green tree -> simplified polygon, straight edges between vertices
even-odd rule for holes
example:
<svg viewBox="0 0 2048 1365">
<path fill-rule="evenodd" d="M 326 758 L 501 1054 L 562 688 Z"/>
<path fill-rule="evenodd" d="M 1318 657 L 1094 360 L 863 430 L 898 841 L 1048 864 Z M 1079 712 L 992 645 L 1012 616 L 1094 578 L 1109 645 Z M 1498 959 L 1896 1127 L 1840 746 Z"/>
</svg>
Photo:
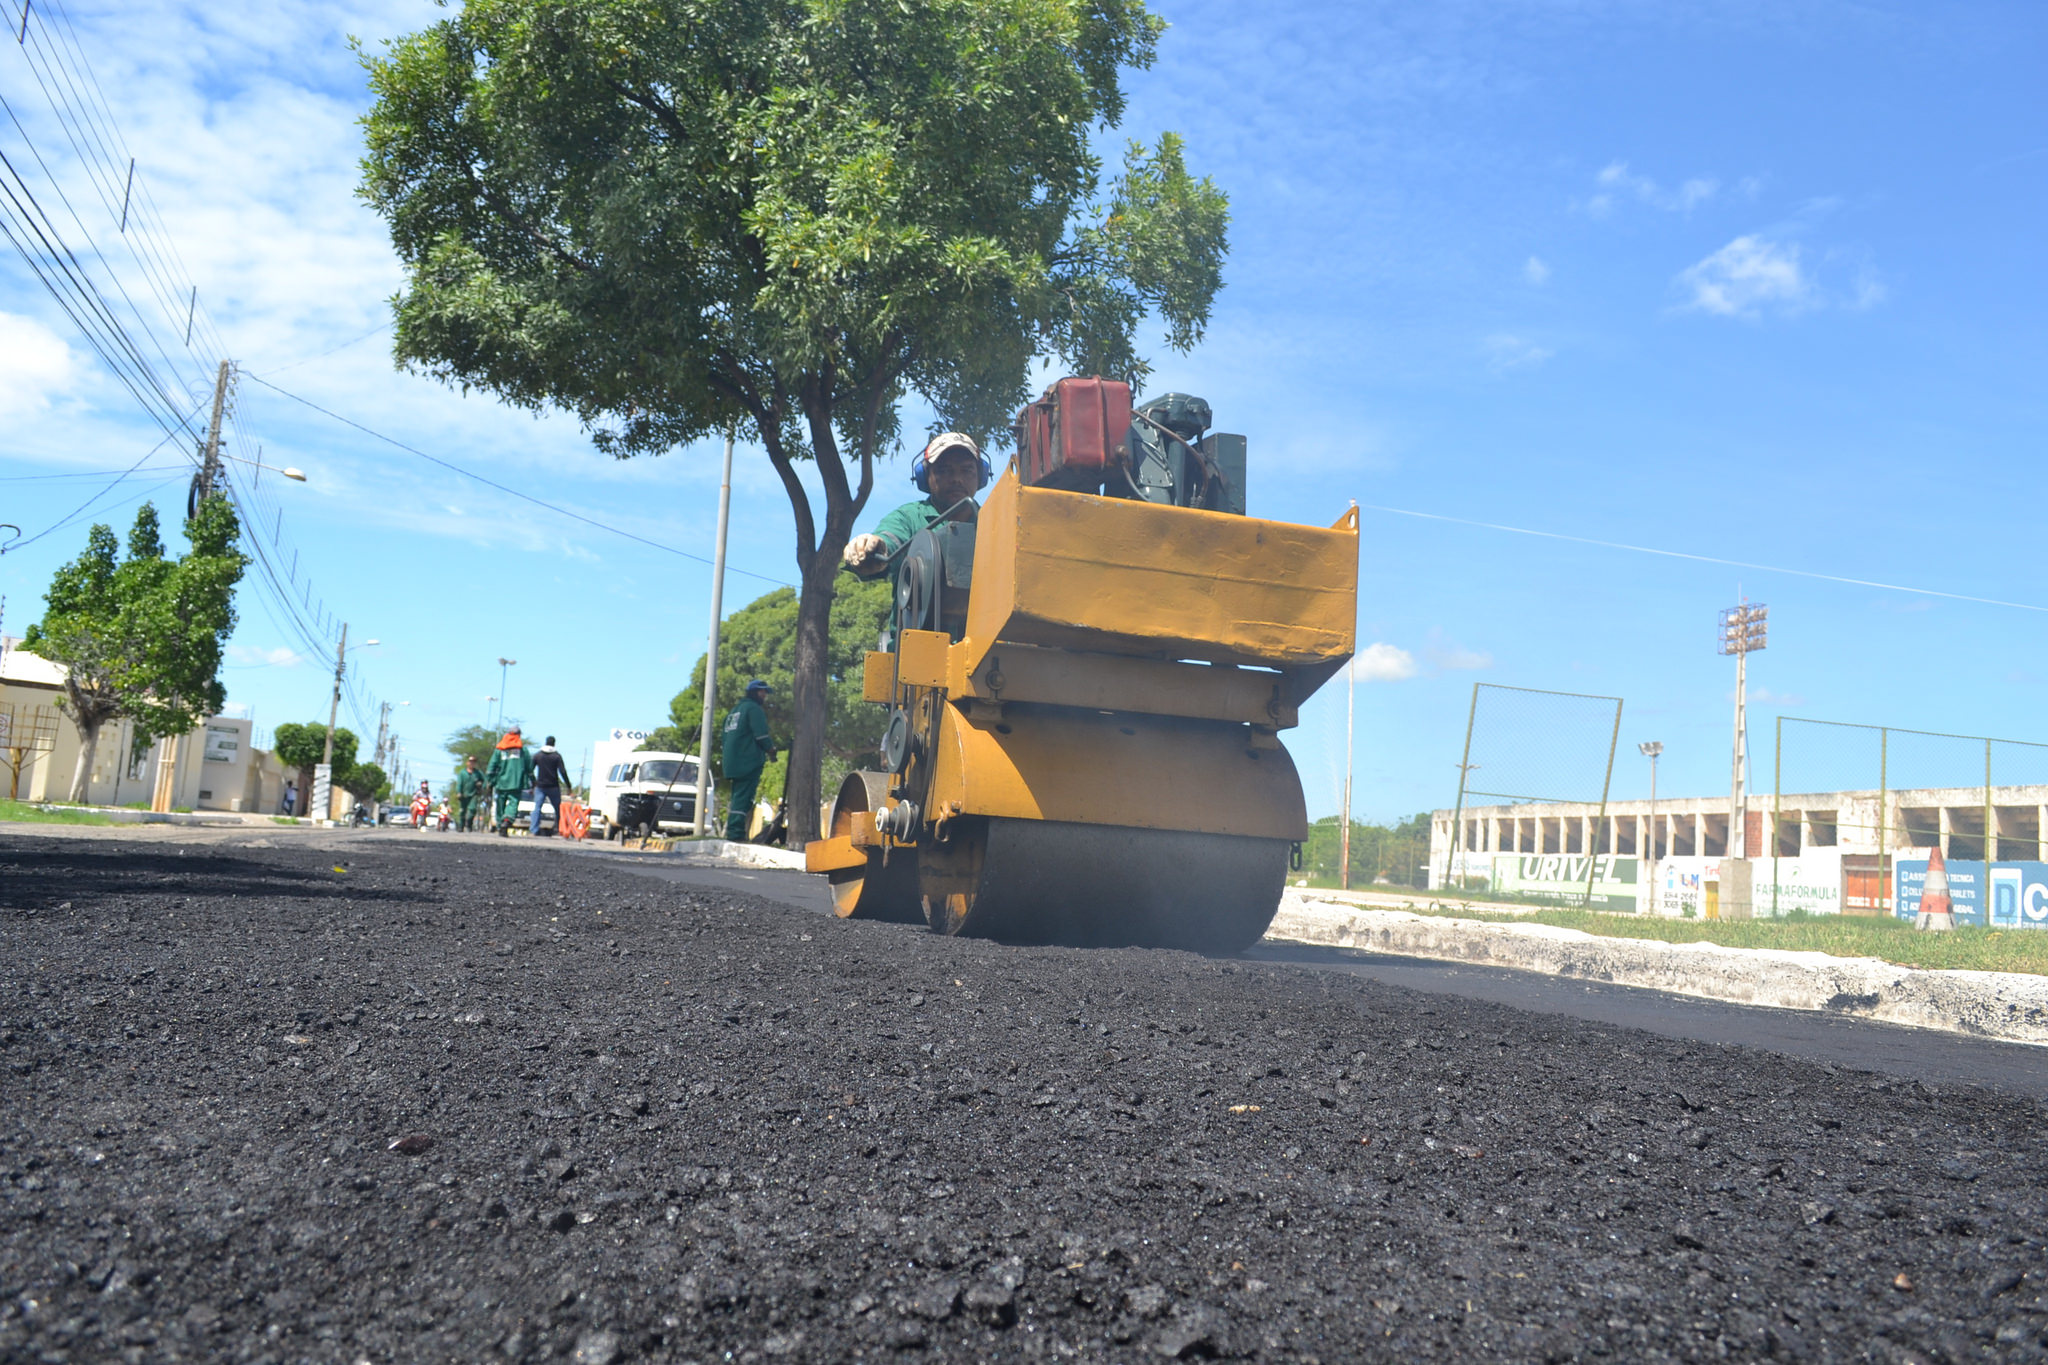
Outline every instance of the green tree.
<svg viewBox="0 0 2048 1365">
<path fill-rule="evenodd" d="M 273 749 L 282 764 L 297 769 L 301 811 L 324 819 L 326 811 L 310 811 L 315 766 L 321 763 L 326 749 L 327 726 L 322 722 L 286 723 L 278 725 L 273 732 Z M 337 726 L 334 733 L 330 778 L 332 786 L 349 792 L 362 800 L 382 799 L 389 791 L 389 779 L 373 764 L 357 764 L 355 756 L 360 742 L 349 728 Z"/>
<path fill-rule="evenodd" d="M 508 720 L 502 728 L 478 724 L 467 725 L 450 734 L 444 742 L 444 748 L 452 757 L 452 774 L 460 774 L 465 758 L 474 758 L 480 770 L 486 766 L 503 732 L 516 722 Z"/>
<path fill-rule="evenodd" d="M 166 557 L 155 507 L 146 503 L 137 512 L 124 560 L 117 560 L 118 545 L 110 527 L 94 524 L 81 557 L 57 571 L 47 592 L 45 617 L 26 631 L 21 647 L 66 668 L 61 707 L 73 718 L 82 739 L 70 800 L 85 801 L 100 733 L 109 720 L 133 719 L 137 746 L 187 732 L 226 703 L 218 675 L 224 645 L 236 622 L 232 596 L 248 559 L 237 551 L 238 521 L 225 498 L 205 499 L 185 527 L 190 552 L 176 560 Z"/>
<path fill-rule="evenodd" d="M 1403 886 L 1425 886 L 1429 839 L 1429 814 L 1424 812 L 1391 826 L 1352 821 L 1350 851 L 1351 887 L 1365 888 L 1380 880 Z M 1304 850 L 1304 869 L 1316 884 L 1337 886 L 1342 863 L 1340 818 L 1334 814 L 1312 823 Z"/>
<path fill-rule="evenodd" d="M 941 425 L 984 436 L 1005 429 L 1039 357 L 1056 357 L 1068 370 L 1142 379 L 1136 331 L 1156 315 L 1166 345 L 1186 351 L 1203 335 L 1226 249 L 1226 196 L 1187 170 L 1177 136 L 1126 145 L 1120 172 L 1107 177 L 1091 135 L 1121 122 L 1123 72 L 1151 64 L 1164 23 L 1135 0 L 467 0 L 457 13 L 364 59 L 376 101 L 367 115 L 363 195 L 387 220 L 408 278 L 395 303 L 395 353 L 401 364 L 522 406 L 573 411 L 603 450 L 621 457 L 661 451 L 741 426 L 759 441 L 792 503 L 799 584 L 789 698 L 792 841 L 812 838 L 828 722 L 829 624 L 842 550 L 874 487 L 875 461 L 898 442 L 900 402 L 914 394 L 929 403 Z M 797 466 L 814 462 L 819 508 Z"/>
<path fill-rule="evenodd" d="M 864 659 L 886 625 L 892 596 L 891 584 L 853 580 L 843 586 L 833 601 L 828 635 L 823 776 L 828 792 L 850 769 L 873 765 L 885 717 L 879 708 L 862 700 Z M 786 755 L 794 727 L 790 699 L 795 660 L 794 627 L 800 604 L 793 589 L 780 587 L 726 617 L 721 626 L 715 725 L 739 699 L 747 682 L 759 677 L 773 688 L 766 709 L 777 750 Z M 693 666 L 689 685 L 670 702 L 670 723 L 653 731 L 643 749 L 695 753 L 700 737 L 706 659 L 701 654 Z M 779 799 L 786 766 L 779 761 L 763 774 L 761 793 L 763 800 Z M 713 742 L 713 772 L 723 781 L 721 746 Z"/>
</svg>

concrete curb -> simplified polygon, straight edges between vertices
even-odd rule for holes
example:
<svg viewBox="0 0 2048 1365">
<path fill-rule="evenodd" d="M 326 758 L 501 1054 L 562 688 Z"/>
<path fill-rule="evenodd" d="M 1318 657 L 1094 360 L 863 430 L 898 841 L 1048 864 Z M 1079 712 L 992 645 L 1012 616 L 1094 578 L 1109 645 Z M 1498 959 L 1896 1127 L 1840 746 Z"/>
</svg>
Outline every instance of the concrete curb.
<svg viewBox="0 0 2048 1365">
<path fill-rule="evenodd" d="M 679 844 L 671 850 L 671 856 L 677 856 L 685 862 L 721 866 L 744 866 L 777 869 L 804 870 L 805 864 L 804 853 L 771 846 L 710 839 Z"/>
<path fill-rule="evenodd" d="M 76 813 L 106 820 L 116 824 L 173 825 L 221 827 L 255 826 L 262 827 L 272 825 L 272 817 L 247 813 L 223 811 L 173 812 L 160 813 L 121 807 L 72 806 L 41 803 L 23 803 L 52 814 Z M 20 822 L 25 825 L 41 822 Z"/>
<path fill-rule="evenodd" d="M 1268 935 L 1271 939 L 1527 970 L 1758 1006 L 1844 1014 L 2007 1041 L 2048 1045 L 2048 977 L 2025 974 L 1903 968 L 1877 959 L 1835 957 L 1827 954 L 1603 937 L 1551 926 L 1467 920 L 1317 902 L 1290 888 Z"/>
</svg>

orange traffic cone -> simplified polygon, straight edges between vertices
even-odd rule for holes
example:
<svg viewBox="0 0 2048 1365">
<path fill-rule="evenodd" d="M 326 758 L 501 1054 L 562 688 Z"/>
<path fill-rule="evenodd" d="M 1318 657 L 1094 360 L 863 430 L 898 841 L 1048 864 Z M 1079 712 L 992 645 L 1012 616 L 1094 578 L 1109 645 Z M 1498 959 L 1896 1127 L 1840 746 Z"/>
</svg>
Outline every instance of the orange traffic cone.
<svg viewBox="0 0 2048 1365">
<path fill-rule="evenodd" d="M 1931 849 L 1923 888 L 1919 902 L 1917 928 L 1923 930 L 1947 931 L 1955 928 L 1944 858 L 1938 845 Z"/>
</svg>

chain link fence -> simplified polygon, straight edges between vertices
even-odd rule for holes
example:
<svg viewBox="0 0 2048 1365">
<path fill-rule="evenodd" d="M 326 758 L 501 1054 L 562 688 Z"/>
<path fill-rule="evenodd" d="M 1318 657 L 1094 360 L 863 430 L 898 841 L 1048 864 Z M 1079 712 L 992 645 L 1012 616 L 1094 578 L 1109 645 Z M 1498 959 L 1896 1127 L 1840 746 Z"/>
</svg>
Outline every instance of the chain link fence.
<svg viewBox="0 0 2048 1365">
<path fill-rule="evenodd" d="M 1523 899 L 1594 903 L 1596 884 L 1619 873 L 1602 840 L 1623 703 L 1621 698 L 1475 683 L 1459 770 L 1460 782 L 1437 887 L 1445 889 L 1482 890 Z M 1506 821 L 1516 832 L 1513 850 L 1481 847 L 1474 831 L 1493 821 Z M 1563 806 L 1542 819 L 1523 821 L 1511 808 L 1535 803 Z M 1521 836 L 1524 824 L 1533 826 L 1526 841 Z"/>
<path fill-rule="evenodd" d="M 1779 865 L 1787 860 L 1840 858 L 1842 911 L 1853 914 L 1913 916 L 1932 856 L 1937 850 L 1946 868 L 1959 922 L 2048 928 L 2048 743 L 1779 716 L 1768 806 L 1752 798 L 1752 850 Z M 1787 880 L 1772 872 L 1771 891 Z"/>
</svg>

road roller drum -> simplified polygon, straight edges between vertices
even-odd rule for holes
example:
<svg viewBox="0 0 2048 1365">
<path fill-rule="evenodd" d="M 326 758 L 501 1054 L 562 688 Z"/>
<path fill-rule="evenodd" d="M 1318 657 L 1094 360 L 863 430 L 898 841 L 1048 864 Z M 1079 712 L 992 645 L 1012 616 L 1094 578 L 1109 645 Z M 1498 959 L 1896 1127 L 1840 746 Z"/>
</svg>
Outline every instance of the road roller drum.
<svg viewBox="0 0 2048 1365">
<path fill-rule="evenodd" d="M 1297 724 L 1300 705 L 1345 664 L 1355 647 L 1357 512 L 1324 529 L 1243 516 L 1243 437 L 1203 436 L 1208 404 L 1177 394 L 1132 412 L 1128 388 L 1107 380 L 1062 380 L 1018 419 L 1019 452 L 971 523 L 941 522 L 910 542 L 897 574 L 897 622 L 887 647 L 866 656 L 863 696 L 882 708 L 882 771 L 851 773 L 825 809 L 825 836 L 807 847 L 807 866 L 827 876 L 839 915 L 924 922 L 937 932 L 1080 946 L 1149 945 L 1229 954 L 1255 943 L 1269 925 L 1308 827 L 1299 776 L 1278 735 Z"/>
</svg>

